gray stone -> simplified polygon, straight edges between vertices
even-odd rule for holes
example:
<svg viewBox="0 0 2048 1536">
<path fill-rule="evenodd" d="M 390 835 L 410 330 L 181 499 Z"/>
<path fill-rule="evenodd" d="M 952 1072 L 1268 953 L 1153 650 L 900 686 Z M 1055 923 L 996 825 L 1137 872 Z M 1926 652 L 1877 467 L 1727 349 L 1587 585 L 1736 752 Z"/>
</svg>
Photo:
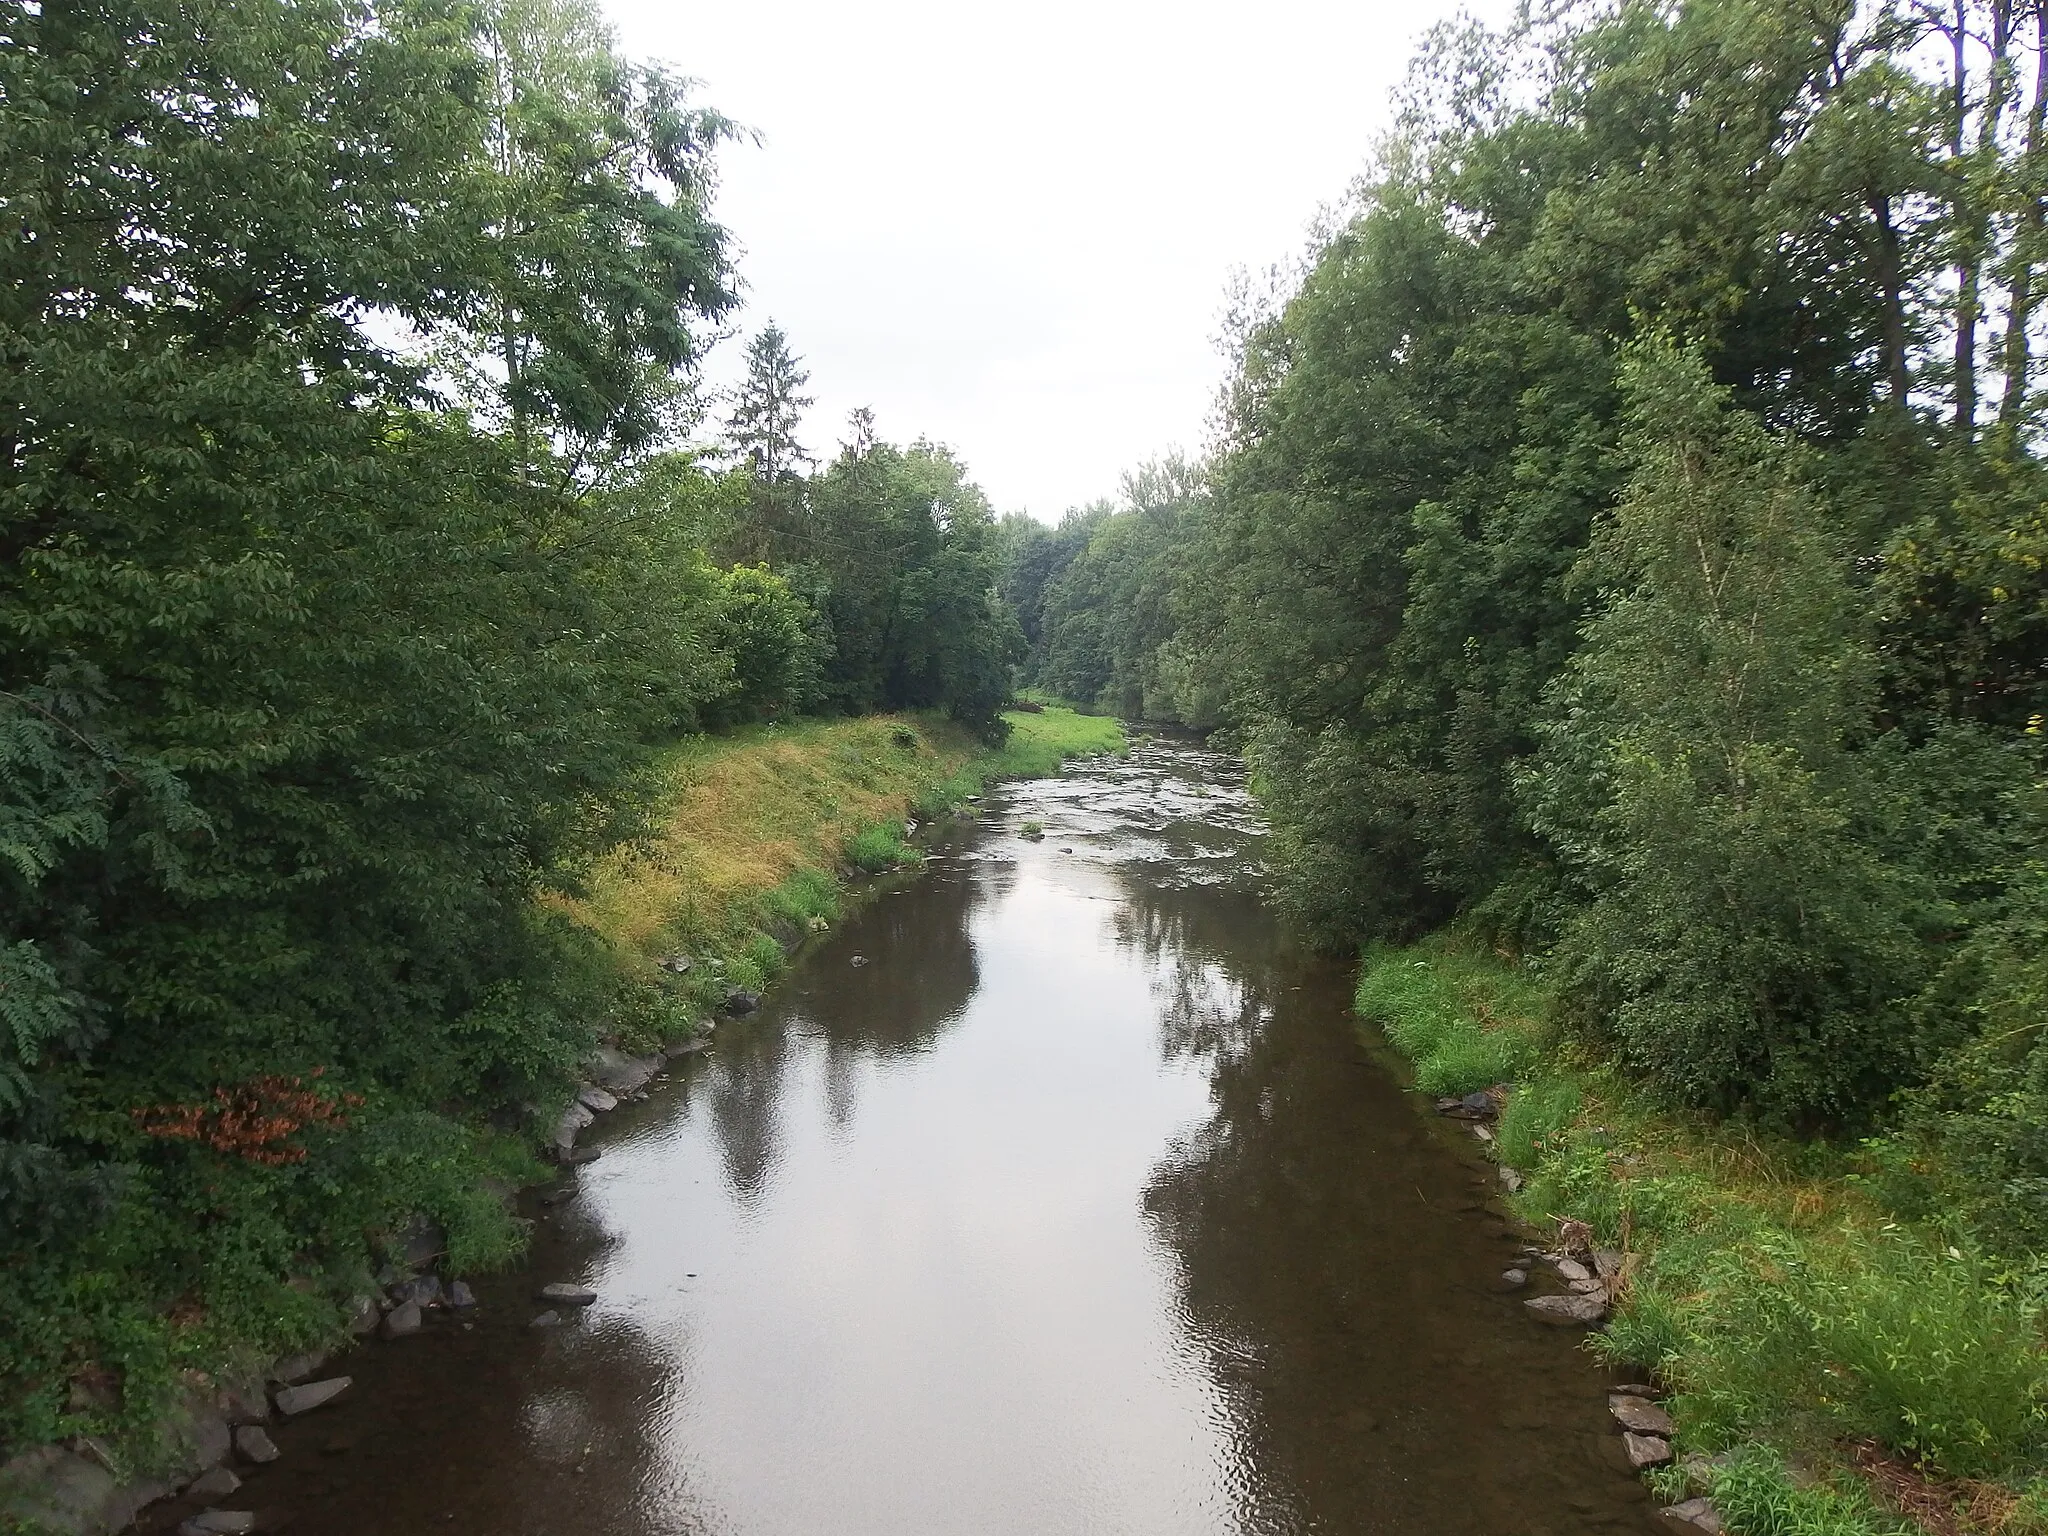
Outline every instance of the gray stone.
<svg viewBox="0 0 2048 1536">
<path fill-rule="evenodd" d="M 438 1305 L 442 1298 L 442 1286 L 438 1275 L 428 1274 L 411 1279 L 391 1288 L 390 1296 L 395 1309 L 409 1304 L 422 1308 Z"/>
<path fill-rule="evenodd" d="M 1523 1305 L 1541 1321 L 1558 1326 L 1592 1326 L 1602 1321 L 1607 1313 L 1604 1303 L 1592 1297 L 1573 1294 L 1542 1296 L 1529 1299 Z"/>
<path fill-rule="evenodd" d="M 1554 1261 L 1555 1266 L 1561 1276 L 1569 1282 L 1585 1281 L 1595 1278 L 1592 1271 L 1578 1260 L 1568 1257 L 1560 1257 Z"/>
<path fill-rule="evenodd" d="M 710 1039 L 700 1036 L 693 1037 L 682 1037 L 666 1042 L 663 1047 L 665 1055 L 671 1059 L 702 1052 L 709 1049 Z"/>
<path fill-rule="evenodd" d="M 447 1235 L 440 1226 L 423 1215 L 415 1215 L 401 1238 L 398 1256 L 405 1265 L 416 1270 L 425 1268 L 447 1251 Z"/>
<path fill-rule="evenodd" d="M 122 1493 L 117 1479 L 103 1465 L 58 1446 L 42 1446 L 14 1457 L 0 1467 L 0 1514 L 68 1536 L 96 1536 L 112 1527 L 107 1515 Z"/>
<path fill-rule="evenodd" d="M 231 1431 L 225 1416 L 208 1405 L 190 1404 L 174 1413 L 167 1422 L 168 1439 L 177 1447 L 175 1466 L 185 1479 L 194 1476 L 216 1465 L 226 1458 L 231 1447 Z"/>
<path fill-rule="evenodd" d="M 350 1333 L 358 1337 L 364 1337 L 376 1331 L 381 1315 L 376 1299 L 369 1296 L 359 1296 L 352 1302 L 347 1326 Z"/>
<path fill-rule="evenodd" d="M 558 1155 L 558 1161 L 562 1166 L 573 1167 L 597 1161 L 603 1156 L 601 1149 L 594 1147 L 572 1147 L 562 1150 Z"/>
<path fill-rule="evenodd" d="M 1643 1434 L 1668 1437 L 1674 1433 L 1675 1427 L 1670 1415 L 1660 1406 L 1640 1396 L 1615 1393 L 1609 1396 L 1609 1406 L 1614 1417 L 1625 1429 Z"/>
<path fill-rule="evenodd" d="M 464 1281 L 456 1280 L 449 1286 L 447 1296 L 447 1306 L 460 1310 L 466 1310 L 477 1306 L 476 1298 L 470 1286 Z"/>
<path fill-rule="evenodd" d="M 612 1046 L 599 1046 L 584 1063 L 585 1073 L 594 1084 L 616 1096 L 632 1094 L 643 1088 L 663 1064 L 663 1057 L 657 1054 L 644 1057 L 630 1056 Z"/>
<path fill-rule="evenodd" d="M 314 1351 L 284 1357 L 277 1361 L 267 1374 L 267 1379 L 273 1383 L 292 1384 L 306 1380 L 318 1372 L 324 1365 L 329 1357 L 326 1351 Z"/>
<path fill-rule="evenodd" d="M 553 1282 L 543 1286 L 539 1293 L 541 1299 L 560 1304 L 574 1306 L 588 1306 L 596 1301 L 597 1293 L 587 1288 L 566 1282 Z"/>
<path fill-rule="evenodd" d="M 572 1147 L 579 1133 L 594 1123 L 595 1114 L 579 1101 L 572 1101 L 563 1112 L 554 1130 L 552 1141 L 558 1149 L 565 1152 Z"/>
<path fill-rule="evenodd" d="M 1718 1513 L 1708 1498 L 1696 1497 L 1662 1509 L 1660 1513 L 1668 1521 L 1708 1533 L 1708 1536 L 1720 1536 L 1722 1524 Z"/>
<path fill-rule="evenodd" d="M 236 1510 L 206 1509 L 188 1519 L 179 1529 L 197 1532 L 202 1536 L 240 1536 L 256 1529 L 257 1521 L 254 1512 Z"/>
<path fill-rule="evenodd" d="M 1595 1295 L 1605 1298 L 1607 1294 L 1606 1287 L 1596 1277 L 1569 1281 L 1569 1289 L 1574 1293 L 1584 1295 Z"/>
<path fill-rule="evenodd" d="M 737 1016 L 747 1015 L 759 1008 L 761 999 L 759 994 L 742 988 L 733 988 L 726 994 L 722 1006 L 727 1013 Z"/>
<path fill-rule="evenodd" d="M 1525 1185 L 1525 1178 L 1516 1168 L 1503 1164 L 1496 1167 L 1497 1178 L 1506 1191 L 1511 1194 L 1519 1193 Z"/>
<path fill-rule="evenodd" d="M 855 968 L 862 968 L 869 964 L 868 958 L 863 955 L 856 954 L 850 957 L 849 964 Z"/>
<path fill-rule="evenodd" d="M 266 1464 L 276 1460 L 280 1452 L 265 1429 L 256 1425 L 245 1425 L 236 1429 L 234 1436 L 235 1449 L 244 1460 L 256 1464 Z"/>
<path fill-rule="evenodd" d="M 605 1113 L 617 1108 L 619 1101 L 611 1092 L 593 1085 L 585 1084 L 578 1089 L 577 1101 L 595 1113 Z"/>
<path fill-rule="evenodd" d="M 349 1387 L 353 1378 L 343 1376 L 316 1382 L 282 1388 L 276 1393 L 274 1401 L 279 1412 L 288 1418 L 313 1410 L 333 1400 Z"/>
<path fill-rule="evenodd" d="M 1623 1436 L 1624 1446 L 1632 1466 L 1639 1471 L 1669 1463 L 1673 1456 L 1668 1442 L 1661 1438 L 1627 1431 Z"/>
<path fill-rule="evenodd" d="M 675 954 L 658 962 L 662 969 L 677 975 L 687 974 L 693 967 L 694 963 L 690 956 L 683 954 Z"/>
<path fill-rule="evenodd" d="M 184 1492 L 191 1497 L 206 1500 L 226 1498 L 238 1491 L 241 1486 L 241 1479 L 232 1471 L 224 1466 L 215 1466 L 188 1485 Z"/>
<path fill-rule="evenodd" d="M 1460 1102 L 1462 1107 L 1469 1113 L 1490 1118 L 1498 1114 L 1498 1105 L 1490 1093 L 1483 1091 L 1465 1095 Z"/>
<path fill-rule="evenodd" d="M 551 1309 L 540 1314 L 533 1319 L 530 1326 L 537 1328 L 545 1328 L 559 1326 L 563 1320 L 560 1314 Z"/>
<path fill-rule="evenodd" d="M 395 1339 L 416 1333 L 422 1328 L 422 1314 L 420 1306 L 417 1302 L 409 1300 L 394 1308 L 384 1319 L 380 1332 L 385 1339 Z"/>
<path fill-rule="evenodd" d="M 1507 1290 L 1519 1290 L 1528 1284 L 1528 1272 L 1520 1268 L 1509 1268 L 1500 1275 L 1500 1285 Z"/>
<path fill-rule="evenodd" d="M 260 1384 L 251 1383 L 223 1388 L 218 1397 L 218 1404 L 227 1423 L 232 1426 L 267 1422 L 270 1411 L 268 1399 Z"/>
<path fill-rule="evenodd" d="M 809 934 L 817 935 L 829 931 L 831 925 L 827 919 L 821 916 L 813 916 L 808 919 L 806 927 Z"/>
<path fill-rule="evenodd" d="M 1611 1282 L 1620 1275 L 1623 1267 L 1623 1256 L 1618 1250 L 1602 1249 L 1593 1253 L 1593 1267 L 1596 1274 L 1602 1279 Z"/>
</svg>

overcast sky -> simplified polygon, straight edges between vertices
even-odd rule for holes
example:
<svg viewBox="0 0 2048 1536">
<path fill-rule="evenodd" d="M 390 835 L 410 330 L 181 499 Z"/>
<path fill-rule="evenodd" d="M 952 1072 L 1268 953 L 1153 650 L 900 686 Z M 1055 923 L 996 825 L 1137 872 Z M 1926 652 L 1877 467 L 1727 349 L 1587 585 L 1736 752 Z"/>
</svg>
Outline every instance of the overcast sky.
<svg viewBox="0 0 2048 1536">
<path fill-rule="evenodd" d="M 1172 447 L 1199 450 L 1221 367 L 1214 343 L 1231 269 L 1257 269 L 1297 254 L 1319 206 L 1336 200 L 1366 161 L 1414 42 L 1431 23 L 1464 8 L 1493 19 L 1507 11 L 1497 0 L 1366 3 L 1055 0 L 1007 6 L 903 0 L 748 0 L 718 4 L 603 0 L 627 53 L 661 60 L 703 81 L 700 98 L 757 131 L 763 142 L 726 150 L 717 213 L 740 240 L 747 335 L 774 317 L 812 372 L 806 446 L 821 458 L 835 450 L 850 408 L 871 404 L 884 438 L 930 437 L 956 448 L 997 507 L 1055 520 L 1065 508 L 1114 492 L 1123 469 Z M 737 340 L 712 363 L 713 381 L 727 382 L 739 368 Z"/>
</svg>

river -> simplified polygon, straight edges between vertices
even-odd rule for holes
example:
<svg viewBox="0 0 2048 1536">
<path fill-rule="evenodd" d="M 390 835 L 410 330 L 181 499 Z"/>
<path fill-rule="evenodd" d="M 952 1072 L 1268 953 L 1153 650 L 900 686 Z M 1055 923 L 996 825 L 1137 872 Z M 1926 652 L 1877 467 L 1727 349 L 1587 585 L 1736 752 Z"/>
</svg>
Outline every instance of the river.
<svg viewBox="0 0 2048 1536">
<path fill-rule="evenodd" d="M 297 1536 L 447 1532 L 491 1536 L 1083 1536 L 1320 1533 L 1542 1536 L 1655 1529 L 1653 1503 L 1623 1466 L 1603 1398 L 1609 1378 L 1571 1336 L 1544 1328 L 1496 1284 L 1519 1245 L 1455 1126 L 1431 1118 L 1348 1017 L 1348 969 L 1290 944 L 1257 896 L 1261 831 L 1235 761 L 1182 741 L 1141 737 L 1128 758 L 993 791 L 980 819 L 945 829 L 924 874 L 887 890 L 808 950 L 765 1007 L 597 1128 L 603 1159 L 565 1177 L 568 1197 L 541 1206 L 529 1264 L 479 1281 L 477 1314 L 349 1357 L 355 1387 L 341 1402 L 278 1429 L 284 1456 L 229 1503 L 285 1515 Z M 534 1328 L 536 1285 L 581 1280 L 600 1298 L 559 1328 Z"/>
</svg>

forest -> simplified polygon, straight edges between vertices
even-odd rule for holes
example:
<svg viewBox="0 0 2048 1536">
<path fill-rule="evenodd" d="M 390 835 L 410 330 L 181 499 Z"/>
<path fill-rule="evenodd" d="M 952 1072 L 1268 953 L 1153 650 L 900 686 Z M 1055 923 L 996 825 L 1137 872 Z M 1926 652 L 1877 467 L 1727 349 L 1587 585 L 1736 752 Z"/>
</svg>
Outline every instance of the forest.
<svg viewBox="0 0 2048 1536">
<path fill-rule="evenodd" d="M 1277 893 L 1302 922 L 1340 945 L 1404 942 L 1448 926 L 1534 963 L 1557 988 L 1566 1022 L 1672 1100 L 1803 1136 L 1899 1135 L 1927 1209 L 1961 1214 L 1974 1238 L 2030 1263 L 2048 1247 L 2048 755 L 2048 521 L 2044 521 L 2042 311 L 2048 62 L 2042 7 L 1992 0 L 1872 8 L 1701 0 L 1556 8 L 1499 36 L 1472 24 L 1438 30 L 1414 64 L 1397 128 L 1297 265 L 1242 284 L 1228 312 L 1232 369 L 1205 459 L 1133 472 L 1119 501 L 1073 511 L 1056 529 L 1007 520 L 1004 582 L 1042 686 L 1134 715 L 1224 731 L 1246 751 L 1279 845 Z"/>
<path fill-rule="evenodd" d="M 416 1215 L 444 1226 L 457 1266 L 503 1260 L 521 1239 L 502 1203 L 599 1036 L 662 1032 L 672 1000 L 624 975 L 570 912 L 605 856 L 648 835 L 662 754 L 705 733 L 883 711 L 933 711 L 993 745 L 1019 689 L 1202 733 L 1245 754 L 1272 836 L 1273 897 L 1318 942 L 1370 956 L 1447 932 L 1542 979 L 1571 1049 L 1609 1059 L 1661 1104 L 1808 1147 L 1865 1149 L 1893 1210 L 1991 1258 L 2039 1313 L 2048 1257 L 2048 14 L 2044 0 L 1578 0 L 1431 33 L 1369 167 L 1292 263 L 1240 282 L 1224 316 L 1228 371 L 1201 451 L 1155 458 L 1055 525 L 995 509 L 948 446 L 884 441 L 864 410 L 822 460 L 806 448 L 806 366 L 773 322 L 747 339 L 745 380 L 721 395 L 701 370 L 740 312 L 736 238 L 714 216 L 719 155 L 745 134 L 672 73 L 622 56 L 589 0 L 138 0 L 83 7 L 0 1 L 0 1454 L 104 1426 L 110 1371 L 139 1420 L 192 1363 L 316 1342 Z"/>
<path fill-rule="evenodd" d="M 657 751 L 694 732 L 815 712 L 931 709 L 993 737 L 1023 641 L 995 593 L 996 526 L 984 498 L 944 449 L 877 442 L 868 424 L 811 480 L 786 429 L 801 370 L 774 346 L 731 400 L 700 387 L 699 363 L 737 303 L 731 238 L 710 213 L 718 153 L 739 131 L 668 72 L 625 60 L 582 0 L 310 0 L 52 6 L 9 0 L 0 15 L 0 1135 L 0 1447 L 106 1427 L 110 1379 L 128 1422 L 145 1422 L 183 1368 L 318 1341 L 415 1213 L 445 1226 L 459 1266 L 501 1258 L 520 1239 L 490 1180 L 518 1181 L 592 1042 L 674 1004 L 626 978 L 561 911 L 600 855 L 645 831 Z"/>
</svg>

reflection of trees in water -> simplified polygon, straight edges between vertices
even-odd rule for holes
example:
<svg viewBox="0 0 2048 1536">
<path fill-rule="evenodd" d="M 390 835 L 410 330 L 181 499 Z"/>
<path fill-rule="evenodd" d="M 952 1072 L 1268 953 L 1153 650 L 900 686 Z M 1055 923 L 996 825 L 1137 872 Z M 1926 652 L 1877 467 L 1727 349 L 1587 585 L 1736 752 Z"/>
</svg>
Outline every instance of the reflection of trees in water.
<svg viewBox="0 0 2048 1536">
<path fill-rule="evenodd" d="M 1118 945 L 1140 953 L 1153 969 L 1162 1055 L 1168 1059 L 1209 1059 L 1238 1055 L 1247 1049 L 1270 1010 L 1273 976 L 1267 953 L 1273 924 L 1251 895 L 1226 890 L 1162 888 L 1121 870 L 1124 899 L 1110 914 L 1109 925 Z"/>
<path fill-rule="evenodd" d="M 848 1127 L 855 1113 L 864 1063 L 924 1051 L 964 1010 L 977 985 L 977 967 L 967 925 L 980 899 L 972 879 L 940 875 L 882 896 L 846 922 L 827 950 L 807 961 L 806 992 L 826 1005 L 815 1013 L 771 999 L 759 1014 L 724 1028 L 701 1084 L 729 1186 L 742 1204 L 755 1202 L 768 1184 L 780 1155 L 782 1102 L 794 1071 L 793 1035 L 799 1031 L 820 1038 L 825 1111 L 835 1127 Z M 869 961 L 863 968 L 850 965 L 856 953 Z"/>
</svg>

